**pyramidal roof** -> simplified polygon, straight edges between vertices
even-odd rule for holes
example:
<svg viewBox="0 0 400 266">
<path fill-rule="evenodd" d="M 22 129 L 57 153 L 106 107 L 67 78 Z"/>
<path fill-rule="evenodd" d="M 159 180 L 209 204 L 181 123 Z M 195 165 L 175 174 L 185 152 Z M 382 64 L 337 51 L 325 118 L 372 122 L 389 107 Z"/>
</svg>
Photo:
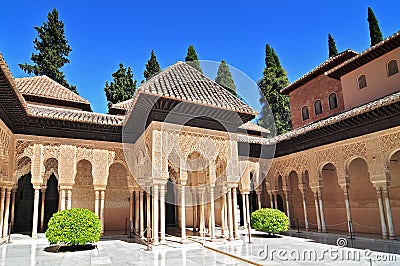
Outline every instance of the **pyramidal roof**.
<svg viewBox="0 0 400 266">
<path fill-rule="evenodd" d="M 141 93 L 155 95 L 180 101 L 191 102 L 196 104 L 205 105 L 247 114 L 257 115 L 257 112 L 223 87 L 189 65 L 183 62 L 178 62 L 167 68 L 144 83 L 137 89 L 136 95 Z M 136 99 L 131 99 L 120 103 L 112 105 L 110 109 L 123 109 L 128 110 L 134 103 Z"/>
</svg>

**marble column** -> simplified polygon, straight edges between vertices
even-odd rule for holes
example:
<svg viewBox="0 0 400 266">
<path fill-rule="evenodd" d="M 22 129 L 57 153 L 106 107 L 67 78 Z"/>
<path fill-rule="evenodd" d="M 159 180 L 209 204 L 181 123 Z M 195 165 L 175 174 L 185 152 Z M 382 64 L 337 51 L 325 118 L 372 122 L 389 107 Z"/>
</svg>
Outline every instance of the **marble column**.
<svg viewBox="0 0 400 266">
<path fill-rule="evenodd" d="M 3 237 L 8 236 L 9 232 L 9 214 L 10 204 L 11 188 L 7 188 L 6 191 L 5 205 L 4 222 L 3 231 L 2 233 Z"/>
<path fill-rule="evenodd" d="M 183 184 L 180 188 L 181 196 L 180 198 L 181 202 L 181 239 L 182 242 L 186 240 L 186 214 L 185 197 L 185 187 Z"/>
<path fill-rule="evenodd" d="M 32 238 L 37 238 L 38 217 L 39 211 L 39 202 L 40 188 L 38 187 L 36 188 L 34 188 L 34 204 L 32 228 Z"/>
<path fill-rule="evenodd" d="M 132 208 L 134 204 L 135 212 L 135 229 L 136 233 L 140 234 L 140 192 L 141 191 L 137 190 L 135 192 L 134 190 L 135 201 L 132 205 Z M 133 195 L 132 193 L 132 197 L 133 199 Z M 133 217 L 133 214 L 132 215 Z M 133 228 L 133 225 L 132 226 Z"/>
<path fill-rule="evenodd" d="M 196 232 L 197 230 L 198 225 L 197 222 L 198 218 L 197 220 L 197 192 L 193 189 L 192 188 L 192 192 L 193 208 L 192 206 L 193 210 L 193 232 Z"/>
<path fill-rule="evenodd" d="M 139 228 L 139 233 L 141 237 L 144 237 L 144 193 L 141 189 L 139 192 L 139 219 L 140 219 L 139 224 L 140 230 Z"/>
<path fill-rule="evenodd" d="M 389 233 L 389 239 L 395 239 L 395 231 L 394 229 L 392 215 L 390 201 L 388 189 L 385 187 L 383 187 L 382 190 L 383 195 L 385 203 L 385 207 L 387 220 L 387 224 Z"/>
<path fill-rule="evenodd" d="M 4 208 L 5 196 L 6 192 L 5 194 L 6 189 L 5 187 L 1 187 L 0 198 L 0 228 L 1 232 L 3 231 L 3 227 L 4 219 L 3 221 L 4 213 Z"/>
<path fill-rule="evenodd" d="M 221 236 L 224 237 L 226 236 L 226 219 L 225 215 L 226 203 L 226 196 L 224 192 L 223 193 L 222 191 L 223 195 L 220 199 L 220 203 L 221 207 L 220 212 L 221 210 Z"/>
<path fill-rule="evenodd" d="M 246 205 L 247 220 L 247 224 L 246 227 L 249 227 L 250 225 L 251 218 L 250 213 L 249 197 L 249 194 L 247 194 L 245 195 Z"/>
<path fill-rule="evenodd" d="M 134 219 L 133 215 L 134 203 L 135 191 L 130 191 L 129 194 L 129 230 L 131 233 L 134 228 L 136 232 L 136 228 L 137 227 L 133 228 L 133 219 Z"/>
<path fill-rule="evenodd" d="M 61 189 L 61 196 L 60 209 L 61 211 L 65 210 L 65 208 L 66 194 L 65 189 Z"/>
<path fill-rule="evenodd" d="M 72 207 L 72 190 L 70 189 L 68 189 L 67 194 L 67 209 L 71 209 Z"/>
<path fill-rule="evenodd" d="M 158 200 L 159 194 L 158 185 L 154 185 L 153 188 L 153 223 L 154 245 L 159 245 L 159 233 L 158 235 L 159 219 Z"/>
<path fill-rule="evenodd" d="M 319 201 L 319 207 L 321 223 L 322 232 L 326 233 L 326 225 L 324 216 L 324 212 L 322 196 L 322 193 L 319 189 L 318 193 Z"/>
<path fill-rule="evenodd" d="M 317 225 L 318 231 L 321 231 L 321 223 L 320 216 L 319 207 L 318 198 L 318 194 L 315 190 L 314 192 L 315 207 L 316 211 Z"/>
<path fill-rule="evenodd" d="M 274 193 L 274 203 L 275 209 L 278 209 L 277 198 L 277 193 Z"/>
<path fill-rule="evenodd" d="M 12 189 L 11 204 L 11 226 L 10 230 L 12 233 L 14 228 L 15 210 L 15 204 L 16 192 L 16 188 L 14 188 Z"/>
<path fill-rule="evenodd" d="M 245 197 L 246 197 L 244 193 L 241 193 L 242 197 L 242 212 L 243 224 L 245 228 L 247 225 L 247 217 L 246 202 Z"/>
<path fill-rule="evenodd" d="M 234 224 L 234 237 L 235 239 L 239 239 L 240 236 L 238 231 L 238 227 L 237 214 L 238 210 L 237 205 L 238 207 L 237 200 L 237 189 L 238 188 L 234 187 L 232 189 L 233 210 L 234 220 L 233 218 Z"/>
<path fill-rule="evenodd" d="M 290 191 L 285 191 L 284 194 L 285 194 L 286 208 L 287 215 L 289 222 L 289 228 L 291 224 L 290 204 Z"/>
<path fill-rule="evenodd" d="M 305 192 L 302 190 L 301 189 L 302 199 L 303 207 L 305 223 L 305 228 L 308 232 L 309 228 L 308 217 L 307 211 L 306 198 Z"/>
<path fill-rule="evenodd" d="M 152 227 L 151 218 L 151 210 L 150 206 L 151 202 L 150 203 L 151 199 L 150 188 L 148 187 L 146 191 L 146 222 L 147 238 L 150 239 L 151 239 L 152 235 L 151 229 L 152 231 L 151 225 Z"/>
<path fill-rule="evenodd" d="M 262 201 L 261 195 L 261 191 L 256 191 L 258 204 L 258 209 L 261 209 L 262 208 L 262 204 L 261 199 Z"/>
<path fill-rule="evenodd" d="M 201 237 L 204 237 L 205 229 L 205 221 L 204 204 L 204 191 L 199 193 L 200 201 L 199 199 L 200 213 L 200 221 L 199 232 Z"/>
<path fill-rule="evenodd" d="M 350 203 L 349 199 L 348 188 L 346 187 L 343 188 L 345 201 L 346 212 L 347 220 L 348 230 L 349 234 L 352 234 L 352 230 L 351 225 L 352 220 L 350 208 Z"/>
<path fill-rule="evenodd" d="M 160 244 L 166 244 L 165 235 L 165 229 L 166 225 L 165 223 L 166 219 L 165 206 L 165 195 L 166 191 L 165 189 L 165 185 L 160 185 Z"/>
<path fill-rule="evenodd" d="M 100 195 L 99 191 L 96 190 L 95 193 L 95 214 L 98 215 L 96 216 L 100 218 L 99 211 L 99 193 Z"/>
<path fill-rule="evenodd" d="M 269 193 L 270 201 L 270 208 L 273 209 L 274 209 L 274 197 L 273 193 Z"/>
<path fill-rule="evenodd" d="M 42 194 L 41 203 L 40 222 L 40 231 L 43 231 L 44 229 L 44 222 L 45 206 L 45 198 L 46 188 L 44 187 L 41 188 Z"/>
<path fill-rule="evenodd" d="M 210 187 L 210 222 L 211 226 L 209 230 L 210 230 L 210 235 L 211 239 L 214 239 L 215 237 L 215 212 L 214 195 L 214 188 L 212 187 Z"/>
<path fill-rule="evenodd" d="M 105 196 L 105 192 L 103 189 L 100 193 L 100 216 L 101 228 L 101 232 L 103 235 L 105 230 L 104 225 L 104 206 Z"/>
<path fill-rule="evenodd" d="M 233 231 L 233 216 L 232 218 L 233 213 L 232 200 L 231 190 L 229 187 L 227 193 L 228 211 L 227 209 L 228 220 L 229 238 L 229 240 L 234 240 Z"/>
<path fill-rule="evenodd" d="M 382 197 L 381 188 L 379 187 L 377 187 L 377 193 L 378 203 L 380 215 L 381 226 L 382 236 L 385 240 L 387 237 L 387 230 L 386 226 L 384 210 Z"/>
</svg>

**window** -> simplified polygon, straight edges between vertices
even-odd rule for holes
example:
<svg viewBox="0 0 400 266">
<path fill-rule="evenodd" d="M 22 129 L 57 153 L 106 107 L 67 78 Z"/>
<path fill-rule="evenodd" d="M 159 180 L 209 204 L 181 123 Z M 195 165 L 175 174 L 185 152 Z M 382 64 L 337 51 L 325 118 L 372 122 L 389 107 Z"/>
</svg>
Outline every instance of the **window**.
<svg viewBox="0 0 400 266">
<path fill-rule="evenodd" d="M 314 105 L 315 115 L 320 115 L 322 112 L 322 105 L 320 100 L 316 100 L 318 101 L 315 101 Z"/>
<path fill-rule="evenodd" d="M 302 109 L 302 118 L 304 122 L 306 120 L 309 119 L 309 113 L 307 105 L 306 107 L 305 105 Z"/>
<path fill-rule="evenodd" d="M 397 62 L 396 60 L 390 60 L 387 65 L 387 75 L 390 76 L 391 76 L 398 73 L 399 72 Z"/>
<path fill-rule="evenodd" d="M 330 94 L 328 99 L 329 103 L 330 110 L 337 108 L 338 104 L 337 102 L 337 98 L 335 93 L 331 93 L 333 94 Z"/>
<path fill-rule="evenodd" d="M 364 75 L 360 75 L 357 80 L 358 85 L 358 89 L 361 89 L 367 87 L 367 83 L 366 76 Z"/>
</svg>

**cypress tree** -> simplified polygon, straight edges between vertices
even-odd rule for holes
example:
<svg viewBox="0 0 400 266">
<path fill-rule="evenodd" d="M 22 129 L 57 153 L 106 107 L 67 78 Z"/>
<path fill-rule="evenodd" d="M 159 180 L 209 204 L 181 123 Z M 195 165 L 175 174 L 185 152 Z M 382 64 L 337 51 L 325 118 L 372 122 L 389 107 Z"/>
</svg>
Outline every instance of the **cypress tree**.
<svg viewBox="0 0 400 266">
<path fill-rule="evenodd" d="M 199 71 L 202 72 L 202 68 L 201 68 L 199 60 L 198 62 L 198 57 L 193 45 L 191 45 L 188 47 L 188 51 L 187 54 L 185 58 L 185 62 L 187 63 Z"/>
<path fill-rule="evenodd" d="M 25 73 L 37 75 L 45 75 L 71 90 L 75 93 L 77 93 L 76 86 L 72 86 L 66 81 L 65 76 L 61 69 L 65 64 L 70 63 L 68 56 L 72 50 L 65 36 L 63 23 L 58 16 L 58 12 L 55 8 L 50 12 L 48 13 L 47 22 L 44 22 L 42 26 L 34 28 L 38 33 L 38 37 L 33 40 L 35 50 L 39 53 L 36 54 L 32 53 L 31 60 L 34 64 L 32 65 L 26 63 L 24 64 L 19 64 L 19 66 Z"/>
<path fill-rule="evenodd" d="M 258 81 L 261 96 L 260 101 L 262 108 L 259 120 L 258 121 L 259 125 L 269 129 L 273 135 L 277 134 L 281 134 L 291 130 L 291 119 L 289 103 L 289 98 L 285 95 L 280 94 L 280 90 L 286 87 L 289 83 L 286 72 L 281 65 L 278 57 L 274 50 L 268 45 L 266 47 L 266 59 L 265 57 L 266 66 L 263 72 L 263 78 Z M 272 122 L 275 122 L 275 127 L 273 126 Z"/>
<path fill-rule="evenodd" d="M 155 55 L 154 50 L 151 51 L 151 56 L 146 65 L 146 69 L 144 71 L 144 77 L 148 80 L 152 77 L 160 72 L 161 70 L 160 66 Z"/>
<path fill-rule="evenodd" d="M 338 55 L 338 50 L 337 50 L 335 42 L 332 36 L 330 35 L 332 34 L 328 34 L 328 42 L 329 54 L 329 58 L 333 57 L 334 56 Z"/>
<path fill-rule="evenodd" d="M 382 41 L 383 39 L 381 31 L 379 26 L 378 21 L 371 7 L 368 7 L 368 15 L 369 29 L 371 42 L 371 46 L 373 46 Z"/>
<path fill-rule="evenodd" d="M 236 87 L 230 70 L 229 67 L 223 59 L 220 64 L 218 69 L 217 74 L 215 81 L 216 82 L 222 86 L 234 95 L 237 96 Z"/>
<path fill-rule="evenodd" d="M 136 80 L 133 80 L 133 74 L 131 68 L 129 67 L 126 69 L 121 62 L 117 71 L 112 74 L 113 80 L 110 84 L 106 81 L 104 89 L 108 103 L 108 108 L 112 105 L 132 98 L 136 89 Z"/>
</svg>

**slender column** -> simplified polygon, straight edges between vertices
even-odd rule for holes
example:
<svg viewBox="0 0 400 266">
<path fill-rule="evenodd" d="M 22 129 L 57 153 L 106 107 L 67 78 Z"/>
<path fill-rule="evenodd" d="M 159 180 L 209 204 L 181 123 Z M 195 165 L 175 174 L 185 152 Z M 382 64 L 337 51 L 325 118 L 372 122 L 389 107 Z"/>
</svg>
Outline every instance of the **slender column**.
<svg viewBox="0 0 400 266">
<path fill-rule="evenodd" d="M 5 187 L 1 187 L 0 198 L 0 229 L 2 233 L 3 229 L 3 225 L 4 209 L 5 196 L 6 192 L 5 194 L 6 189 Z"/>
<path fill-rule="evenodd" d="M 61 189 L 61 198 L 60 209 L 61 211 L 65 210 L 65 202 L 66 194 L 64 189 Z"/>
<path fill-rule="evenodd" d="M 237 212 L 238 211 L 237 204 L 237 191 L 236 187 L 234 187 L 232 188 L 233 202 L 233 210 L 234 220 L 233 218 L 234 224 L 234 238 L 237 239 L 240 237 L 239 234 L 238 229 Z"/>
<path fill-rule="evenodd" d="M 393 223 L 391 208 L 390 202 L 389 193 L 386 187 L 383 187 L 382 190 L 385 202 L 385 206 L 386 212 L 387 222 L 389 233 L 389 238 L 391 239 L 395 239 L 395 233 Z"/>
<path fill-rule="evenodd" d="M 147 234 L 147 238 L 150 239 L 151 239 L 152 234 L 151 229 L 151 217 L 150 198 L 150 189 L 148 186 L 146 194 L 146 220 Z"/>
<path fill-rule="evenodd" d="M 135 191 L 130 191 L 129 194 L 130 195 L 129 198 L 129 229 L 131 233 L 133 228 L 135 231 L 136 231 L 136 227 L 134 229 L 133 227 L 133 218 L 134 220 L 133 213 L 134 203 Z"/>
<path fill-rule="evenodd" d="M 14 188 L 12 189 L 11 206 L 11 232 L 13 231 L 14 227 L 14 220 L 15 216 L 14 218 L 15 212 L 15 205 L 16 189 Z"/>
<path fill-rule="evenodd" d="M 270 199 L 270 208 L 273 209 L 274 207 L 274 197 L 273 193 L 269 193 Z"/>
<path fill-rule="evenodd" d="M 40 188 L 34 188 L 34 206 L 33 215 L 32 232 L 32 238 L 37 238 L 38 217 L 39 207 L 39 198 Z"/>
<path fill-rule="evenodd" d="M 205 232 L 204 230 L 205 228 L 205 223 L 204 206 L 204 192 L 200 192 L 199 194 L 200 198 L 199 207 L 200 205 L 200 224 L 199 228 L 200 236 L 203 237 Z"/>
<path fill-rule="evenodd" d="M 261 191 L 256 191 L 258 204 L 258 209 L 261 209 L 262 207 L 262 205 L 261 202 L 262 204 L 261 199 Z"/>
<path fill-rule="evenodd" d="M 245 195 L 246 201 L 246 205 L 247 209 L 246 207 L 247 216 L 248 220 L 247 218 L 247 223 L 246 227 L 247 225 L 249 228 L 251 219 L 250 212 L 249 198 L 249 194 L 247 194 Z"/>
<path fill-rule="evenodd" d="M 183 184 L 180 188 L 181 196 L 181 239 L 183 243 L 186 239 L 186 217 L 185 210 L 186 212 L 185 199 L 185 187 Z"/>
<path fill-rule="evenodd" d="M 215 237 L 215 214 L 214 197 L 214 188 L 212 187 L 210 187 L 210 211 L 211 215 L 210 220 L 211 220 L 210 235 L 211 239 L 214 239 Z"/>
<path fill-rule="evenodd" d="M 139 233 L 141 237 L 144 237 L 144 193 L 141 189 L 139 192 L 139 228 Z"/>
<path fill-rule="evenodd" d="M 193 207 L 193 232 L 197 231 L 197 225 L 198 227 L 197 220 L 198 220 L 197 217 L 197 194 L 195 190 L 192 190 L 192 195 L 193 205 L 192 209 Z"/>
<path fill-rule="evenodd" d="M 72 191 L 70 188 L 67 192 L 67 209 L 71 209 L 72 207 Z"/>
<path fill-rule="evenodd" d="M 40 225 L 40 231 L 43 231 L 44 229 L 44 220 L 45 204 L 45 198 L 46 188 L 42 188 L 41 191 L 42 191 L 41 206 L 41 210 L 40 215 L 41 213 L 40 218 L 41 216 Z"/>
<path fill-rule="evenodd" d="M 287 191 L 283 193 L 285 194 L 286 208 L 287 215 L 289 222 L 289 228 L 291 224 L 290 204 L 289 204 L 290 202 L 290 197 L 289 193 L 291 192 Z"/>
<path fill-rule="evenodd" d="M 315 190 L 314 195 L 315 203 L 316 215 L 317 221 L 318 231 L 321 231 L 321 225 L 320 214 L 319 209 L 318 198 L 318 194 Z"/>
<path fill-rule="evenodd" d="M 303 207 L 305 222 L 305 228 L 308 232 L 309 228 L 308 217 L 307 211 L 306 198 L 305 194 L 303 190 L 301 190 L 302 197 Z"/>
<path fill-rule="evenodd" d="M 99 193 L 100 195 L 99 191 L 96 190 L 95 193 L 95 214 L 98 215 L 96 216 L 100 218 L 99 211 Z"/>
<path fill-rule="evenodd" d="M 246 198 L 246 194 L 242 193 L 242 210 L 243 224 L 245 228 L 247 225 L 247 209 L 246 205 L 247 207 L 245 196 Z"/>
<path fill-rule="evenodd" d="M 165 223 L 166 219 L 165 212 L 165 185 L 160 185 L 160 243 L 162 244 L 166 244 L 165 235 Z"/>
<path fill-rule="evenodd" d="M 229 240 L 233 240 L 233 219 L 232 214 L 233 216 L 232 199 L 231 190 L 232 189 L 228 188 L 227 197 L 228 204 L 228 208 L 227 212 L 228 218 Z"/>
<path fill-rule="evenodd" d="M 158 185 L 154 185 L 153 188 L 153 220 L 154 228 L 153 226 L 154 238 L 154 245 L 159 245 L 158 226 L 159 219 L 158 214 L 159 214 L 158 205 L 158 198 L 159 194 Z"/>
<path fill-rule="evenodd" d="M 134 202 L 135 208 L 135 229 L 137 233 L 140 233 L 140 192 L 141 191 L 137 190 L 134 192 L 135 196 L 135 204 Z M 133 208 L 133 203 L 132 206 Z M 133 195 L 132 196 L 133 198 Z"/>
<path fill-rule="evenodd" d="M 9 213 L 11 190 L 11 188 L 7 188 L 6 192 L 5 205 L 4 223 L 3 232 L 3 237 L 8 236 L 9 232 L 8 233 L 9 227 Z"/>
<path fill-rule="evenodd" d="M 381 227 L 382 232 L 382 236 L 385 240 L 387 237 L 387 230 L 385 220 L 384 209 L 383 204 L 381 191 L 380 187 L 377 187 L 377 193 L 378 203 L 380 215 Z"/>
<path fill-rule="evenodd" d="M 103 189 L 100 193 L 100 215 L 101 229 L 101 233 L 104 234 L 104 229 L 105 231 L 104 224 L 104 206 L 105 196 L 105 192 Z"/>
<path fill-rule="evenodd" d="M 352 231 L 351 227 L 350 222 L 351 224 L 352 220 L 350 208 L 350 204 L 348 192 L 348 188 L 346 187 L 343 188 L 344 190 L 345 205 L 346 209 L 347 221 L 349 234 L 352 234 L 351 229 Z"/>
<path fill-rule="evenodd" d="M 320 216 L 321 222 L 322 232 L 326 232 L 326 225 L 324 216 L 324 212 L 322 196 L 322 193 L 319 189 L 318 194 L 319 200 L 320 214 L 321 218 Z"/>
<path fill-rule="evenodd" d="M 220 199 L 221 209 L 221 236 L 225 237 L 226 233 L 226 219 L 225 214 L 226 204 L 226 196 L 224 193 L 223 195 Z"/>
<path fill-rule="evenodd" d="M 274 193 L 274 203 L 275 209 L 278 209 L 277 198 L 277 193 Z"/>
</svg>

